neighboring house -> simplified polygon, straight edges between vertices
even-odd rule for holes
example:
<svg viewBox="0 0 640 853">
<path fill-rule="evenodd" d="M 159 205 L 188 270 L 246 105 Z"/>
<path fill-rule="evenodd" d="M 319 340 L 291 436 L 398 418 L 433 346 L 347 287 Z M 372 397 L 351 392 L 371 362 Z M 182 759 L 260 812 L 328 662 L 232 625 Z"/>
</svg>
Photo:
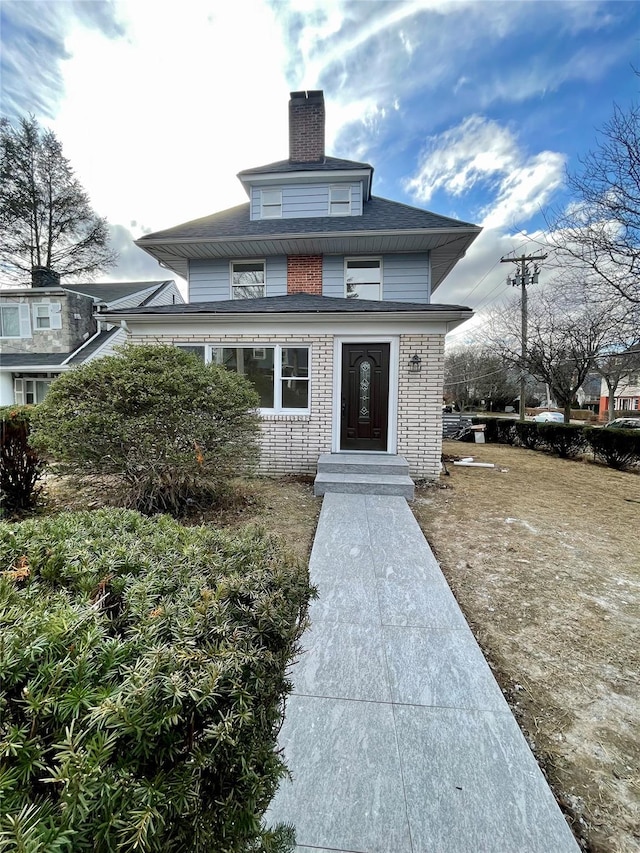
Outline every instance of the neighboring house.
<svg viewBox="0 0 640 853">
<path fill-rule="evenodd" d="M 640 368 L 637 368 L 622 378 L 616 389 L 614 399 L 614 407 L 616 415 L 623 416 L 632 413 L 638 413 L 640 417 Z M 600 420 L 608 420 L 608 410 L 609 404 L 608 389 L 605 381 L 603 377 L 601 384 L 601 390 L 599 416 Z"/>
<path fill-rule="evenodd" d="M 0 405 L 5 405 L 41 402 L 54 378 L 76 365 L 107 354 L 126 339 L 126 332 L 122 327 L 95 320 L 95 310 L 150 305 L 168 305 L 184 302 L 173 280 L 148 282 L 61 285 L 57 276 L 50 270 L 36 268 L 32 273 L 32 287 L 0 289 Z"/>
<path fill-rule="evenodd" d="M 104 311 L 98 316 L 106 322 L 125 323 L 133 342 L 166 342 L 195 352 L 206 362 L 217 362 L 248 377 L 260 394 L 262 421 L 262 471 L 274 473 L 315 472 L 319 455 L 325 452 L 360 451 L 405 455 L 413 477 L 436 477 L 440 469 L 444 343 L 445 334 L 472 316 L 470 308 L 432 303 L 432 295 L 480 232 L 479 227 L 372 195 L 373 168 L 368 164 L 324 156 L 324 93 L 292 92 L 289 104 L 289 159 L 244 171 L 238 175 L 250 202 L 137 240 L 137 245 L 188 281 L 189 304 Z"/>
</svg>

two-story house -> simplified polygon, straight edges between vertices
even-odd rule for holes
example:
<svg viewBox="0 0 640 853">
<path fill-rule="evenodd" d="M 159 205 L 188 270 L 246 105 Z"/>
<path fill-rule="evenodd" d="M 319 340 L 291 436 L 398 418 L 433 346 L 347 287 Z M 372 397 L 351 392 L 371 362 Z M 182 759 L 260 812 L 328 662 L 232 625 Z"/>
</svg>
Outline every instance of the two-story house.
<svg viewBox="0 0 640 853">
<path fill-rule="evenodd" d="M 119 325 L 115 326 L 95 319 L 96 310 L 181 303 L 183 299 L 173 280 L 121 283 L 86 283 L 61 285 L 59 276 L 53 271 L 43 268 L 33 268 L 31 287 L 0 288 L 0 406 L 41 402 L 54 378 L 77 365 L 107 354 L 126 339 L 126 331 Z"/>
<path fill-rule="evenodd" d="M 440 469 L 444 334 L 472 316 L 470 308 L 433 303 L 432 295 L 479 233 L 479 227 L 372 195 L 373 169 L 369 164 L 325 156 L 324 100 L 322 91 L 292 92 L 289 105 L 289 158 L 238 173 L 249 200 L 245 204 L 138 239 L 137 245 L 188 281 L 188 304 L 104 312 L 103 319 L 113 323 L 125 322 L 133 342 L 166 342 L 195 352 L 206 362 L 217 362 L 248 377 L 260 394 L 262 422 L 262 471 L 275 473 L 314 472 L 320 453 L 367 452 L 405 456 L 415 477 L 436 477 Z"/>
</svg>

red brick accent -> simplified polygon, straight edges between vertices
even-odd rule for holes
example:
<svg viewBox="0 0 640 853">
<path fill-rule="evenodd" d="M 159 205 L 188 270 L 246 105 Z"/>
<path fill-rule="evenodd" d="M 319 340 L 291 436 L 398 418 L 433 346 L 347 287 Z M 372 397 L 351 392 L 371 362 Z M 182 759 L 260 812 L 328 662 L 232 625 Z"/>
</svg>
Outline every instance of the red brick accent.
<svg viewBox="0 0 640 853">
<path fill-rule="evenodd" d="M 325 115 L 324 99 L 322 90 L 311 91 L 291 92 L 289 106 L 289 159 L 293 162 L 305 163 L 320 162 L 324 159 Z"/>
<path fill-rule="evenodd" d="M 287 261 L 287 294 L 306 293 L 316 295 L 322 295 L 322 255 L 315 255 L 311 256 L 288 256 Z"/>
</svg>

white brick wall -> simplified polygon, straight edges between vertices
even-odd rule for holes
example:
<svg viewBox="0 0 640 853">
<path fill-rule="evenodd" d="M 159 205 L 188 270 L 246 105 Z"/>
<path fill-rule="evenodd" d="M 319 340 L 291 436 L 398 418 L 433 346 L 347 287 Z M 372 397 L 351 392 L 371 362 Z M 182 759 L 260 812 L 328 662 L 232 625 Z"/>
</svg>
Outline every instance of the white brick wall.
<svg viewBox="0 0 640 853">
<path fill-rule="evenodd" d="M 257 346 L 273 344 L 289 345 L 293 343 L 311 346 L 311 414 L 289 415 L 262 415 L 262 426 L 260 472 L 267 474 L 316 473 L 318 456 L 322 453 L 331 451 L 333 366 L 333 335 L 296 335 L 295 341 L 284 335 L 220 335 L 203 342 L 203 336 L 184 335 L 162 336 L 138 336 L 132 335 L 129 342 L 136 344 L 163 343 L 167 344 L 202 343 L 251 343 Z"/>
<path fill-rule="evenodd" d="M 397 425 L 398 443 L 398 453 L 406 457 L 413 477 L 422 478 L 435 478 L 439 477 L 442 439 L 442 401 L 444 374 L 444 334 L 431 335 L 401 335 L 399 349 L 398 421 Z M 408 364 L 415 353 L 422 359 L 421 372 L 415 374 L 409 373 Z"/>
<path fill-rule="evenodd" d="M 289 415 L 263 415 L 260 472 L 270 474 L 315 473 L 318 456 L 332 449 L 333 334 L 296 334 L 294 339 L 286 335 L 217 335 L 204 343 L 249 343 L 258 345 L 298 343 L 311 346 L 311 414 Z M 444 334 L 409 334 L 399 336 L 399 378 L 397 424 L 397 452 L 407 458 L 412 476 L 416 478 L 435 478 L 439 477 L 442 437 L 442 399 L 444 375 Z M 203 343 L 203 335 L 134 336 L 130 337 L 131 343 Z M 422 360 L 421 373 L 409 373 L 409 361 L 416 352 Z"/>
</svg>

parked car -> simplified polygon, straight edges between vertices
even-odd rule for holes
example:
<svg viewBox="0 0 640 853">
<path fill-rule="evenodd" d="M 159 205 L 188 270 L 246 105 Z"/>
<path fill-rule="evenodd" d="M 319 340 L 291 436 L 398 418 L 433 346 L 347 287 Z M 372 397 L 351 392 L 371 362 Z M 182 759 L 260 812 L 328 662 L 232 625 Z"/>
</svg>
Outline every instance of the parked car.
<svg viewBox="0 0 640 853">
<path fill-rule="evenodd" d="M 624 429 L 640 429 L 640 418 L 630 418 L 620 417 L 622 418 L 617 418 L 605 425 L 605 428 Z"/>
<path fill-rule="evenodd" d="M 533 420 L 540 423 L 549 422 L 556 422 L 560 423 L 564 422 L 564 415 L 560 412 L 547 411 L 539 413 L 533 417 Z"/>
</svg>

